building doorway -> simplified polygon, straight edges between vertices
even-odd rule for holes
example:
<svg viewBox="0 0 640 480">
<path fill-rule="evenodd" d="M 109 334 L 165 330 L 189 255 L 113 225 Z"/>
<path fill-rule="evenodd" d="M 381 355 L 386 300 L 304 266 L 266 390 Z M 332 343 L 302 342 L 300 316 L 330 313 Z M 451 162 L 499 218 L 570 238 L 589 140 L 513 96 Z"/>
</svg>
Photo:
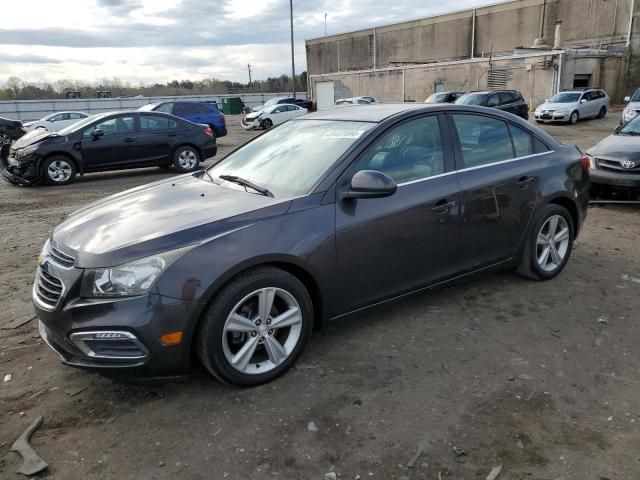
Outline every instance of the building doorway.
<svg viewBox="0 0 640 480">
<path fill-rule="evenodd" d="M 588 74 L 576 74 L 574 77 L 573 88 L 588 88 L 592 86 L 591 81 L 592 75 Z"/>
</svg>

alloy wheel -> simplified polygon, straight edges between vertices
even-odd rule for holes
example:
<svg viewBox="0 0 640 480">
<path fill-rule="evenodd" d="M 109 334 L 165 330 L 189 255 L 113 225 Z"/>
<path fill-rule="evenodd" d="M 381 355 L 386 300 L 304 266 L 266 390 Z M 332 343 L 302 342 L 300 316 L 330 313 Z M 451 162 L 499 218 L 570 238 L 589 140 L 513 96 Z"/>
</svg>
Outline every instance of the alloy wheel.
<svg viewBox="0 0 640 480">
<path fill-rule="evenodd" d="M 187 170 L 194 168 L 197 162 L 198 158 L 196 154 L 191 150 L 183 150 L 178 157 L 178 161 L 181 167 Z"/>
<path fill-rule="evenodd" d="M 566 256 L 569 249 L 570 235 L 569 225 L 564 217 L 560 215 L 552 215 L 544 223 L 538 234 L 536 244 L 536 260 L 540 268 L 547 272 L 552 272 L 561 266 Z"/>
<path fill-rule="evenodd" d="M 71 176 L 73 171 L 71 165 L 67 161 L 61 160 L 57 160 L 48 165 L 47 171 L 49 178 L 55 182 L 58 183 L 66 182 Z"/>
<path fill-rule="evenodd" d="M 295 349 L 301 337 L 303 320 L 300 306 L 292 294 L 281 288 L 268 287 L 256 290 L 246 296 L 236 304 L 227 318 L 223 329 L 222 342 L 223 352 L 228 363 L 236 370 L 246 374 L 261 374 L 271 371 L 287 359 Z"/>
</svg>

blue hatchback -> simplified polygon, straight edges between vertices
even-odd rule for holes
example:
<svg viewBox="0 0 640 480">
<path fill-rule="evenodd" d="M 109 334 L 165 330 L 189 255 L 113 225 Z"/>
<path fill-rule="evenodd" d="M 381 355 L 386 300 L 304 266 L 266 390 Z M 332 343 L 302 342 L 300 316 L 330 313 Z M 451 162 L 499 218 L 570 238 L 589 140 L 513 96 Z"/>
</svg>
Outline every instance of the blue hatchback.
<svg viewBox="0 0 640 480">
<path fill-rule="evenodd" d="M 141 111 L 155 111 L 169 113 L 192 122 L 209 125 L 216 137 L 224 137 L 227 133 L 226 123 L 224 115 L 214 104 L 194 101 L 180 101 L 176 102 L 165 102 L 146 105 L 140 108 Z"/>
</svg>

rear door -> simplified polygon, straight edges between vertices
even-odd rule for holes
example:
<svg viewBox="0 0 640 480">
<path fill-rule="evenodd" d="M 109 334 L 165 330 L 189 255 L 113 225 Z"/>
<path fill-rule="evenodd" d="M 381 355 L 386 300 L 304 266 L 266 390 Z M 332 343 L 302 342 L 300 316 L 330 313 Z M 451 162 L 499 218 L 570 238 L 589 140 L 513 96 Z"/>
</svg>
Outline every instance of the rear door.
<svg viewBox="0 0 640 480">
<path fill-rule="evenodd" d="M 198 106 L 196 102 L 175 102 L 173 109 L 173 114 L 181 118 L 197 123 L 207 123 L 202 121 L 202 112 L 196 107 Z"/>
<path fill-rule="evenodd" d="M 344 313 L 377 300 L 411 290 L 454 274 L 456 270 L 456 259 L 459 226 L 457 201 L 459 196 L 458 182 L 453 167 L 453 156 L 444 116 L 430 115 L 406 120 L 389 129 L 370 145 L 338 182 L 338 189 L 344 188 L 356 172 L 362 170 L 377 170 L 389 175 L 398 185 L 396 193 L 390 197 L 373 199 L 339 200 L 336 205 L 336 233 L 339 291 L 343 292 L 339 302 Z"/>
<path fill-rule="evenodd" d="M 515 255 L 523 238 L 534 208 L 539 180 L 538 158 L 534 153 L 533 138 L 527 130 L 500 119 L 486 114 L 448 114 L 451 129 L 454 134 L 454 142 L 461 193 L 461 239 L 458 259 L 461 269 L 465 271 L 479 268 L 511 258 Z"/>
<path fill-rule="evenodd" d="M 167 164 L 171 162 L 171 158 L 172 152 L 171 148 L 175 139 L 178 134 L 178 122 L 169 116 L 148 114 L 141 113 L 139 116 L 139 127 L 138 142 L 140 154 L 137 160 L 141 165 Z"/>
<path fill-rule="evenodd" d="M 101 169 L 120 168 L 134 164 L 139 155 L 137 126 L 136 121 L 137 114 L 121 114 L 101 120 L 86 128 L 83 132 L 81 142 L 81 149 L 86 171 Z M 103 136 L 95 137 L 92 132 L 99 129 L 105 132 Z"/>
</svg>

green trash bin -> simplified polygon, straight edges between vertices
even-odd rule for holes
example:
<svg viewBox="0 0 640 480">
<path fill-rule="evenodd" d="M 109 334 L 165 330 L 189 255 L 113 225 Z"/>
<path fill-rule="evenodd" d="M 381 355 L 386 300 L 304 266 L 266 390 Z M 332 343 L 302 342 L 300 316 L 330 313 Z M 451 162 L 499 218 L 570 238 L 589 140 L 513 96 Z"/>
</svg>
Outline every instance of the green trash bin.
<svg viewBox="0 0 640 480">
<path fill-rule="evenodd" d="M 239 114 L 243 113 L 245 105 L 240 97 L 223 97 L 222 100 L 222 109 L 224 113 L 232 115 Z"/>
</svg>

